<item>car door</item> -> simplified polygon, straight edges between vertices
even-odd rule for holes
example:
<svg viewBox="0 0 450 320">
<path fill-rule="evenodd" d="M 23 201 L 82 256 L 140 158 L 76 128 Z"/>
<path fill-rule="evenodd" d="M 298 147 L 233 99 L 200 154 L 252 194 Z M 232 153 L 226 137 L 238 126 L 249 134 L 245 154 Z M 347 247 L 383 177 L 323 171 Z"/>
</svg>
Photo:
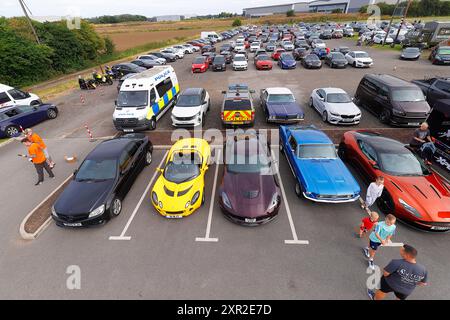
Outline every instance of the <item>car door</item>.
<svg viewBox="0 0 450 320">
<path fill-rule="evenodd" d="M 287 157 L 294 174 L 297 177 L 299 177 L 298 172 L 296 165 L 297 152 L 298 144 L 295 138 L 291 135 L 290 134 L 287 140 L 286 147 L 286 149 L 285 147 Z"/>
<path fill-rule="evenodd" d="M 390 102 L 389 94 L 389 90 L 387 86 L 382 84 L 377 85 L 377 94 L 373 98 L 373 109 L 377 115 L 381 114 L 385 109 L 391 109 Z"/>
<path fill-rule="evenodd" d="M 24 128 L 30 127 L 42 121 L 43 121 L 42 116 L 36 107 L 22 105 L 15 108 L 19 114 L 17 118 L 18 123 Z"/>
<path fill-rule="evenodd" d="M 355 60 L 355 54 L 354 52 L 350 52 L 346 55 L 347 59 L 347 60 L 349 64 L 353 64 Z"/>
<path fill-rule="evenodd" d="M 0 92 L 0 107 L 4 107 L 9 106 L 14 104 L 14 102 L 12 102 L 10 97 L 5 93 L 7 92 Z"/>
<path fill-rule="evenodd" d="M 267 103 L 268 95 L 267 90 L 263 89 L 261 92 L 260 101 L 261 99 L 261 106 L 266 115 L 267 116 L 268 116 Z"/>
<path fill-rule="evenodd" d="M 132 159 L 129 152 L 130 148 L 128 144 L 122 151 L 118 163 L 119 177 L 115 192 L 122 200 L 125 197 L 129 190 L 132 184 L 132 179 L 130 179 L 132 172 L 133 172 Z"/>
<path fill-rule="evenodd" d="M 208 100 L 206 94 L 206 90 L 203 89 L 201 92 L 201 100 L 202 106 L 201 110 L 203 114 L 206 114 L 208 106 Z"/>
<path fill-rule="evenodd" d="M 378 164 L 378 157 L 376 151 L 368 144 L 364 141 L 358 139 L 357 141 L 359 149 L 358 156 L 358 166 L 363 178 L 368 181 L 374 181 L 377 175 L 376 173 L 377 171 L 370 162 L 374 161 Z"/>
<path fill-rule="evenodd" d="M 440 99 L 448 99 L 450 95 L 450 81 L 438 80 L 437 80 L 434 85 L 435 86 L 431 86 L 429 90 L 427 95 L 428 95 L 427 99 L 432 107 L 433 105 L 434 107 L 435 102 Z"/>
<path fill-rule="evenodd" d="M 321 115 L 325 110 L 325 104 L 326 94 L 324 90 L 322 89 L 320 89 L 316 91 L 316 100 L 314 103 L 316 109 Z"/>
<path fill-rule="evenodd" d="M 377 94 L 377 87 L 372 81 L 368 79 L 364 79 L 363 82 L 362 93 L 363 91 L 362 101 L 366 107 L 370 112 L 376 113 L 376 111 L 374 107 L 373 100 Z"/>
</svg>

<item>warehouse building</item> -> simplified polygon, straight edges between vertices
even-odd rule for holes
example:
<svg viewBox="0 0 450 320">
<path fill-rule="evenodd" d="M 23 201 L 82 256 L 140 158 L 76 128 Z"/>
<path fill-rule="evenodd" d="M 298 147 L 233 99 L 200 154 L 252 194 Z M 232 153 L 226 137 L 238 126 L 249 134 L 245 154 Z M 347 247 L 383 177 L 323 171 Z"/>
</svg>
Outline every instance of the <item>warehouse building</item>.
<svg viewBox="0 0 450 320">
<path fill-rule="evenodd" d="M 385 2 L 391 4 L 395 4 L 397 0 L 304 0 L 306 1 L 283 4 L 248 8 L 243 9 L 243 15 L 247 17 L 259 17 L 277 14 L 284 14 L 288 11 L 293 10 L 297 13 L 318 12 L 325 13 L 329 13 L 337 9 L 341 10 L 344 13 L 349 13 L 358 12 L 361 7 L 371 4 L 375 4 L 378 2 Z"/>
</svg>

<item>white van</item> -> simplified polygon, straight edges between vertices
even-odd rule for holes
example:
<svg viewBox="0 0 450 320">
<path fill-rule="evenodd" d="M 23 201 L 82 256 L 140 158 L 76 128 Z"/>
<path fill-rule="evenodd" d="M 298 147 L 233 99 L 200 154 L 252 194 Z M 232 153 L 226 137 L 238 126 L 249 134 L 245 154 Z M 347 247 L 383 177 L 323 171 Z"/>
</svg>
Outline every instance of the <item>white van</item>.
<svg viewBox="0 0 450 320">
<path fill-rule="evenodd" d="M 116 103 L 116 107 L 113 116 L 113 121 L 117 130 L 126 132 L 130 132 L 156 129 L 156 123 L 169 108 L 174 104 L 179 93 L 180 89 L 176 74 L 172 66 L 156 66 L 150 69 L 125 80 L 121 86 Z"/>
<path fill-rule="evenodd" d="M 2 84 L 0 84 L 0 108 L 16 105 L 29 105 L 34 106 L 42 104 L 41 100 L 37 95 L 30 93 Z"/>
<path fill-rule="evenodd" d="M 223 39 L 224 38 L 216 33 L 217 32 L 211 31 L 207 31 L 205 32 L 201 32 L 201 38 L 203 39 L 207 38 L 206 39 L 214 38 L 218 41 L 222 41 Z"/>
</svg>

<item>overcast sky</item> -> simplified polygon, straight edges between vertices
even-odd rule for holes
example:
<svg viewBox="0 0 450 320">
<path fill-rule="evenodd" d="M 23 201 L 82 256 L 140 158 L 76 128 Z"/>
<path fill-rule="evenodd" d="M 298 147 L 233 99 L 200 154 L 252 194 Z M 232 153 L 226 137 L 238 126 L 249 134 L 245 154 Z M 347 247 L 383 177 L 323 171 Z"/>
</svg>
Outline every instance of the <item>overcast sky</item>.
<svg viewBox="0 0 450 320">
<path fill-rule="evenodd" d="M 241 14 L 244 7 L 289 3 L 289 0 L 168 0 L 135 0 L 131 1 L 115 0 L 25 0 L 33 15 L 40 16 L 65 16 L 78 11 L 82 17 L 90 17 L 102 15 L 110 15 L 130 13 L 131 14 L 140 14 L 149 17 L 161 15 L 176 14 L 197 14 L 201 15 L 218 13 L 223 11 Z M 18 0 L 1 0 L 0 11 L 0 16 L 4 16 L 8 17 L 13 16 L 23 15 Z"/>
</svg>

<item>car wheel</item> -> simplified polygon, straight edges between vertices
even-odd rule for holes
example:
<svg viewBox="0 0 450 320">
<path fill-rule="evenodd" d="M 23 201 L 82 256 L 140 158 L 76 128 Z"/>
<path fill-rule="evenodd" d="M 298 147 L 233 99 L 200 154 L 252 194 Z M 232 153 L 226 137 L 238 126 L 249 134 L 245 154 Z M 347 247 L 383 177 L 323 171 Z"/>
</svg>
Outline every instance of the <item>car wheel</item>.
<svg viewBox="0 0 450 320">
<path fill-rule="evenodd" d="M 153 131 L 154 130 L 156 129 L 156 119 L 153 117 L 150 122 L 149 129 Z"/>
<path fill-rule="evenodd" d="M 54 109 L 48 109 L 47 112 L 47 117 L 50 119 L 55 119 L 57 116 L 57 111 Z"/>
<path fill-rule="evenodd" d="M 355 94 L 354 99 L 354 104 L 358 106 L 360 106 L 361 100 L 360 102 L 359 96 L 358 98 Z"/>
<path fill-rule="evenodd" d="M 10 138 L 15 137 L 19 135 L 19 128 L 15 126 L 8 126 L 7 128 L 6 126 L 5 133 L 8 138 Z"/>
<path fill-rule="evenodd" d="M 344 143 L 340 143 L 338 149 L 338 155 L 340 159 L 341 157 L 341 160 L 346 160 L 346 147 Z"/>
<path fill-rule="evenodd" d="M 204 205 L 205 203 L 205 189 L 203 189 L 202 200 L 201 205 Z"/>
<path fill-rule="evenodd" d="M 327 122 L 328 120 L 328 116 L 327 111 L 324 111 L 322 115 L 322 118 L 323 122 Z"/>
<path fill-rule="evenodd" d="M 391 115 L 389 110 L 385 109 L 384 109 L 379 116 L 379 120 L 384 124 L 388 124 L 390 121 Z"/>
<path fill-rule="evenodd" d="M 282 153 L 283 155 L 284 151 L 283 145 L 281 139 L 279 142 L 279 149 L 280 153 Z"/>
<path fill-rule="evenodd" d="M 353 62 L 353 67 L 357 68 L 356 67 L 356 61 Z"/>
<path fill-rule="evenodd" d="M 202 121 L 201 126 L 204 127 L 205 123 L 205 115 L 203 112 L 202 116 L 202 120 L 200 121 Z"/>
<path fill-rule="evenodd" d="M 296 181 L 295 188 L 295 192 L 298 197 L 302 197 L 302 193 L 300 184 L 297 182 Z"/>
<path fill-rule="evenodd" d="M 381 196 L 381 197 L 378 198 L 376 202 L 378 207 L 379 207 L 380 211 L 384 213 L 385 214 L 393 214 L 394 212 L 395 207 L 392 198 L 389 193 L 385 190 L 384 190 Z"/>
<path fill-rule="evenodd" d="M 151 164 L 152 162 L 152 153 L 149 149 L 148 151 L 147 149 L 145 158 L 146 164 L 147 166 Z"/>
<path fill-rule="evenodd" d="M 311 97 L 310 96 L 309 106 L 312 108 L 314 108 L 313 98 Z"/>
<path fill-rule="evenodd" d="M 117 197 L 115 197 L 111 203 L 110 212 L 111 217 L 116 217 L 120 215 L 122 208 L 122 204 L 121 200 Z"/>
</svg>

